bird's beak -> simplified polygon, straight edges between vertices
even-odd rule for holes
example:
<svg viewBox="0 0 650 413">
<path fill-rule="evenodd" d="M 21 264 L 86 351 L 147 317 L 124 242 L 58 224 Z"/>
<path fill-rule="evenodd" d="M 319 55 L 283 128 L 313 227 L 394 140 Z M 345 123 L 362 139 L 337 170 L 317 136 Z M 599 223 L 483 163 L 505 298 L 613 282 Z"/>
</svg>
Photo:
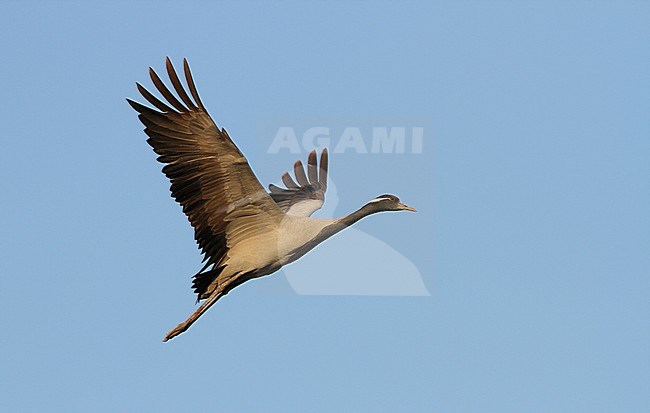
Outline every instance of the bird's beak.
<svg viewBox="0 0 650 413">
<path fill-rule="evenodd" d="M 401 209 L 404 210 L 412 212 L 417 212 L 417 210 L 407 205 L 403 204 L 401 204 Z"/>
</svg>

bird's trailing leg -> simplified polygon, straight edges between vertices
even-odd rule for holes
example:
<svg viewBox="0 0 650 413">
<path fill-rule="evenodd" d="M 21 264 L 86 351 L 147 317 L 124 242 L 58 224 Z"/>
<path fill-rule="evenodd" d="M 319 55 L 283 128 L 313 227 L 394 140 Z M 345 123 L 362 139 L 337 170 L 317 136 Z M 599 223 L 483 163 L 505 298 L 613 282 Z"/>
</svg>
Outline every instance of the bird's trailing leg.
<svg viewBox="0 0 650 413">
<path fill-rule="evenodd" d="M 163 341 L 166 342 L 171 339 L 184 332 L 202 315 L 223 295 L 222 292 L 215 291 L 187 320 L 179 324 L 174 328 L 168 332 Z"/>
</svg>

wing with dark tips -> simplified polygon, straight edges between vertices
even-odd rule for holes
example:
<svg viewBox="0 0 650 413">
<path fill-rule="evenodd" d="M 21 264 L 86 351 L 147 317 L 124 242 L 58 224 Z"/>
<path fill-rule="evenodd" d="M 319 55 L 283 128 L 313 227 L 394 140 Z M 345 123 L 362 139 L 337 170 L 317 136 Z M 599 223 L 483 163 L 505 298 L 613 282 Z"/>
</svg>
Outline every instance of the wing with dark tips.
<svg viewBox="0 0 650 413">
<path fill-rule="evenodd" d="M 327 149 L 323 149 L 320 158 L 320 162 L 317 162 L 317 154 L 315 150 L 309 154 L 306 172 L 301 160 L 295 161 L 294 168 L 295 181 L 287 171 L 282 176 L 282 180 L 286 188 L 281 188 L 273 184 L 269 185 L 270 193 L 271 197 L 286 214 L 297 216 L 309 216 L 322 207 L 324 202 L 327 185 L 328 163 L 328 154 Z"/>
<path fill-rule="evenodd" d="M 145 133 L 150 137 L 147 141 L 159 156 L 157 160 L 164 164 L 163 173 L 171 180 L 171 196 L 181 205 L 195 231 L 195 238 L 207 262 L 202 271 L 211 266 L 216 269 L 223 265 L 228 251 L 235 241 L 228 238 L 231 234 L 253 233 L 258 234 L 273 230 L 284 214 L 260 184 L 243 155 L 224 129 L 219 129 L 207 112 L 198 95 L 187 61 L 184 59 L 184 71 L 189 93 L 184 88 L 171 62 L 168 58 L 165 66 L 177 98 L 167 87 L 154 71 L 150 69 L 151 80 L 166 102 L 160 100 L 138 83 L 137 88 L 155 110 L 127 98 L 129 103 L 139 114 L 139 119 L 145 126 Z M 195 291 L 203 299 L 207 283 L 195 281 Z"/>
</svg>

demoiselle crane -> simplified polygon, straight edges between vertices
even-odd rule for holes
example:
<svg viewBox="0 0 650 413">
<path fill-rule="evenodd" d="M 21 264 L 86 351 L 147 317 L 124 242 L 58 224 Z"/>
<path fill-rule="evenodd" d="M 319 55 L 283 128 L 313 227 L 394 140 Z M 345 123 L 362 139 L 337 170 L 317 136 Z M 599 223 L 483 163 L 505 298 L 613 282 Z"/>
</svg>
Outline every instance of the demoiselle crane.
<svg viewBox="0 0 650 413">
<path fill-rule="evenodd" d="M 286 188 L 269 185 L 270 193 L 265 190 L 252 171 L 246 159 L 225 130 L 218 127 L 208 113 L 199 96 L 186 58 L 183 67 L 189 95 L 181 82 L 171 62 L 167 57 L 166 64 L 167 73 L 178 98 L 168 89 L 153 69 L 149 70 L 151 80 L 166 102 L 161 101 L 137 82 L 137 89 L 155 110 L 127 98 L 128 103 L 138 112 L 150 145 L 164 166 L 162 171 L 171 181 L 171 195 L 181 206 L 195 232 L 195 238 L 204 256 L 205 265 L 193 278 L 192 286 L 202 304 L 187 320 L 179 324 L 166 335 L 163 341 L 167 341 L 185 331 L 218 300 L 236 287 L 249 280 L 270 274 L 301 257 L 320 243 L 366 216 L 383 211 L 416 211 L 392 195 L 382 195 L 373 199 L 355 212 L 337 219 L 312 218 L 311 214 L 322 207 L 327 186 L 328 154 L 326 148 L 321 152 L 319 163 L 315 151 L 309 153 L 306 172 L 301 160 L 294 164 L 295 181 L 287 172 L 281 177 Z"/>
</svg>

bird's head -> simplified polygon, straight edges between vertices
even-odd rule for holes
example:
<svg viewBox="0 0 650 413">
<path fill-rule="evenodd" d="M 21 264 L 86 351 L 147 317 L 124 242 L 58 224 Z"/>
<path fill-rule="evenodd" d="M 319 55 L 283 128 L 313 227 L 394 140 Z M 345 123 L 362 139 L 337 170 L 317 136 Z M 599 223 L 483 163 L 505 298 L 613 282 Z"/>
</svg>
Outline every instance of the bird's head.
<svg viewBox="0 0 650 413">
<path fill-rule="evenodd" d="M 377 197 L 368 202 L 366 206 L 374 209 L 378 212 L 383 211 L 400 211 L 404 210 L 406 211 L 417 212 L 414 208 L 406 205 L 400 201 L 398 197 L 389 194 L 385 194 Z"/>
</svg>

